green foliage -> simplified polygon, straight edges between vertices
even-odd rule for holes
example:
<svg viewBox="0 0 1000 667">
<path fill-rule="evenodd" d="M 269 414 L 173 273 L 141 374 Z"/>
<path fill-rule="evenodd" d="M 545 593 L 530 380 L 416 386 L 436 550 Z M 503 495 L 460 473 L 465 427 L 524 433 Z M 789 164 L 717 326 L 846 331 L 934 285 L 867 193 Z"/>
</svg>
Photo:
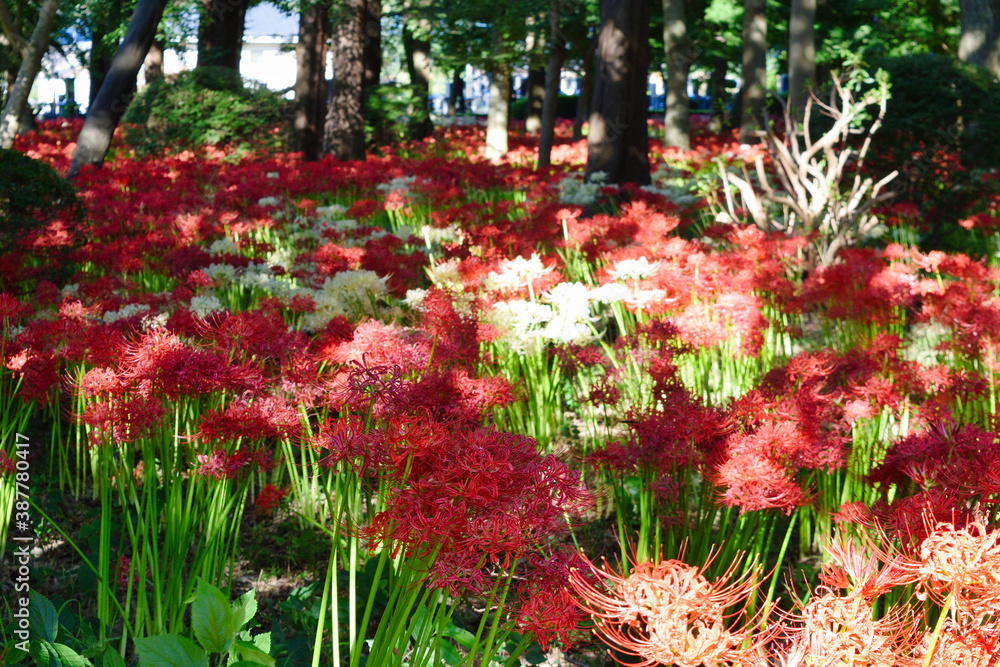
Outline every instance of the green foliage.
<svg viewBox="0 0 1000 667">
<path fill-rule="evenodd" d="M 256 613 L 257 607 L 254 591 L 250 591 L 231 604 L 223 591 L 200 579 L 191 607 L 191 626 L 198 644 L 182 636 L 170 634 L 136 639 L 135 646 L 139 661 L 139 667 L 209 667 L 209 653 L 228 654 L 228 666 L 233 667 L 247 667 L 255 665 L 275 666 L 276 660 L 271 655 L 271 633 L 251 635 L 248 629 L 244 629 L 252 620 Z"/>
<path fill-rule="evenodd" d="M 1000 165 L 1000 87 L 986 69 L 958 61 L 954 58 L 929 54 L 878 59 L 873 64 L 887 71 L 892 85 L 892 96 L 882 129 L 874 139 L 876 149 L 883 154 L 894 154 L 902 163 L 922 148 L 960 154 L 963 166 L 970 168 L 986 168 Z"/>
<path fill-rule="evenodd" d="M 415 86 L 386 84 L 372 87 L 367 93 L 364 114 L 367 144 L 384 145 L 411 140 L 412 130 L 427 118 L 428 111 L 419 103 Z"/>
<path fill-rule="evenodd" d="M 16 151 L 0 149 L 0 252 L 9 250 L 24 233 L 42 227 L 60 215 L 69 214 L 77 218 L 82 212 L 81 204 L 72 185 L 48 165 Z"/>
<path fill-rule="evenodd" d="M 275 128 L 286 124 L 289 107 L 287 101 L 260 86 L 248 84 L 234 70 L 218 67 L 201 67 L 154 82 L 140 91 L 124 116 L 124 139 L 141 153 L 155 153 L 163 150 L 174 151 L 197 146 L 261 147 L 277 149 L 283 146 L 284 136 L 272 132 Z"/>
</svg>

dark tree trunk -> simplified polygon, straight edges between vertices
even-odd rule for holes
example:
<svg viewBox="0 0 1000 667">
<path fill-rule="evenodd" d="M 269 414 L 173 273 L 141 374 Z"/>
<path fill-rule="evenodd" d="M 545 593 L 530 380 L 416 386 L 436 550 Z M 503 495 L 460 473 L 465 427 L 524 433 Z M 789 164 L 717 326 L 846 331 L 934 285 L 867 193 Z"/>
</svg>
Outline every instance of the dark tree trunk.
<svg viewBox="0 0 1000 667">
<path fill-rule="evenodd" d="M 816 74 L 815 51 L 815 19 L 817 0 L 792 0 L 789 28 L 789 101 L 793 114 L 801 120 L 804 109 L 809 96 L 809 86 L 815 84 Z"/>
<path fill-rule="evenodd" d="M 649 0 L 602 0 L 595 84 L 589 120 L 587 178 L 597 172 L 604 172 L 611 183 L 645 185 L 650 183 L 650 170 L 648 154 L 647 93 L 649 22 L 650 7 Z"/>
<path fill-rule="evenodd" d="M 300 13 L 299 33 L 296 48 L 297 67 L 295 89 L 295 128 L 296 150 L 302 152 L 306 161 L 318 160 L 322 152 L 323 128 L 326 109 L 326 43 L 329 21 L 328 3 L 324 1 L 305 6 Z"/>
<path fill-rule="evenodd" d="M 108 14 L 97 17 L 96 24 L 92 26 L 92 44 L 88 67 L 90 82 L 89 104 L 92 105 L 102 84 L 110 69 L 116 49 L 105 46 L 104 41 L 110 31 L 117 29 L 122 20 L 122 3 L 110 3 L 110 8 Z"/>
<path fill-rule="evenodd" d="M 138 0 L 124 37 L 116 53 L 109 73 L 88 113 L 84 126 L 78 139 L 69 173 L 72 178 L 83 165 L 100 166 L 103 162 L 116 128 L 134 95 L 137 75 L 155 37 L 167 0 Z"/>
<path fill-rule="evenodd" d="M 561 5 L 560 0 L 551 0 L 550 7 L 550 50 L 545 82 L 545 87 L 539 141 L 539 147 L 538 168 L 547 167 L 551 162 L 551 151 L 554 144 L 554 136 L 557 113 L 558 96 L 560 91 L 561 71 L 566 55 L 566 40 L 561 27 Z"/>
<path fill-rule="evenodd" d="M 583 138 L 582 128 L 589 116 L 594 87 L 594 76 L 597 42 L 597 37 L 592 41 L 582 62 L 583 68 L 582 81 L 577 101 L 576 116 L 574 122 L 572 138 L 574 142 Z"/>
<path fill-rule="evenodd" d="M 685 0 L 663 0 L 663 35 L 667 72 L 665 89 L 664 144 L 686 150 L 690 148 L 690 134 L 689 130 L 690 112 L 687 90 L 687 82 L 693 60 L 696 52 L 688 42 L 685 18 Z"/>
<path fill-rule="evenodd" d="M 990 6 L 990 0 L 960 0 L 960 21 L 961 31 L 958 52 L 959 59 L 963 61 L 978 65 L 985 65 L 990 54 L 992 46 L 991 42 L 994 32 L 994 24 L 995 18 Z"/>
<path fill-rule="evenodd" d="M 742 106 L 740 124 L 740 142 L 745 143 L 757 143 L 760 139 L 755 135 L 756 131 L 765 129 L 766 67 L 767 33 L 766 0 L 744 0 L 742 64 L 743 69 Z"/>
<path fill-rule="evenodd" d="M 365 160 L 365 135 L 363 115 L 364 46 L 363 25 L 365 10 L 365 0 L 344 0 L 334 18 L 331 43 L 333 55 L 333 81 L 330 100 L 328 105 L 324 131 L 324 152 L 334 155 L 339 160 Z"/>
<path fill-rule="evenodd" d="M 527 89 L 525 113 L 525 132 L 530 135 L 536 135 L 540 131 L 542 122 L 542 114 L 545 92 L 546 69 L 534 68 L 529 70 L 526 83 Z"/>
<path fill-rule="evenodd" d="M 365 6 L 363 59 L 364 63 L 363 86 L 366 93 L 374 87 L 379 86 L 382 64 L 381 19 L 382 11 L 381 0 L 366 0 Z"/>
<path fill-rule="evenodd" d="M 406 64 L 417 106 L 410 128 L 411 138 L 419 140 L 429 137 L 433 131 L 433 124 L 430 117 L 430 110 L 428 102 L 432 72 L 430 66 L 430 20 L 422 17 L 415 19 L 411 18 L 403 23 L 403 41 Z"/>
<path fill-rule="evenodd" d="M 249 0 L 201 0 L 202 4 L 201 20 L 199 25 L 197 66 L 219 66 L 239 71 L 243 42 L 246 12 L 249 6 Z"/>
<path fill-rule="evenodd" d="M 465 113 L 465 107 L 464 80 L 462 75 L 464 70 L 464 66 L 455 68 L 453 73 L 451 87 L 450 85 L 448 104 L 448 115 L 453 116 L 459 113 Z"/>
<path fill-rule="evenodd" d="M 990 50 L 986 60 L 985 65 L 993 74 L 996 77 L 1000 77 L 1000 0 L 990 0 L 990 6 L 992 18 L 992 33 L 990 37 Z"/>
<path fill-rule="evenodd" d="M 144 61 L 143 70 L 146 84 L 149 84 L 164 77 L 163 62 L 163 58 L 164 44 L 159 40 L 155 38 Z"/>
<path fill-rule="evenodd" d="M 21 63 L 14 84 L 10 88 L 0 116 L 0 148 L 9 149 L 13 146 L 14 140 L 22 124 L 22 119 L 28 106 L 27 102 L 30 91 L 41 68 L 41 61 L 47 49 L 58 8 L 58 0 L 47 0 L 39 11 L 39 17 L 30 39 L 24 46 Z"/>
<path fill-rule="evenodd" d="M 723 130 L 725 123 L 726 87 L 725 86 L 728 62 L 724 56 L 714 56 L 713 61 L 713 68 L 710 83 L 711 113 L 708 128 L 709 132 L 719 133 Z"/>
</svg>

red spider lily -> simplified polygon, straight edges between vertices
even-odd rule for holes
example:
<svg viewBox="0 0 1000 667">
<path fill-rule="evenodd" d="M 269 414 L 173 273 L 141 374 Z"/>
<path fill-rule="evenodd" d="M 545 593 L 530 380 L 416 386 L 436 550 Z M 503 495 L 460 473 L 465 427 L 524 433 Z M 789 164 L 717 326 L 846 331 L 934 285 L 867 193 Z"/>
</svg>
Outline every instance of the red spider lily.
<svg viewBox="0 0 1000 667">
<path fill-rule="evenodd" d="M 583 562 L 576 550 L 562 549 L 547 557 L 533 555 L 528 558 L 528 571 L 524 576 L 524 582 L 518 591 L 520 606 L 517 616 L 517 628 L 523 633 L 533 635 L 545 651 L 555 639 L 566 649 L 588 636 L 590 630 L 580 627 L 587 617 L 573 597 L 568 587 L 572 570 L 584 571 Z"/>
<path fill-rule="evenodd" d="M 902 554 L 884 550 L 875 541 L 868 539 L 860 547 L 852 537 L 839 533 L 826 548 L 833 561 L 824 565 L 819 579 L 828 587 L 848 590 L 846 598 L 858 596 L 870 601 L 897 586 L 905 586 L 920 581 L 921 563 Z M 881 543 L 889 542 L 883 533 Z"/>
<path fill-rule="evenodd" d="M 608 582 L 607 586 L 596 587 L 577 570 L 570 572 L 570 583 L 581 600 L 577 603 L 596 621 L 596 631 L 606 643 L 623 652 L 641 659 L 636 667 L 651 667 L 655 665 L 707 666 L 739 660 L 741 655 L 754 653 L 763 640 L 752 635 L 753 620 L 745 619 L 747 601 L 755 588 L 751 571 L 734 579 L 739 564 L 735 562 L 717 581 L 709 582 L 700 569 L 676 560 L 668 560 L 656 564 L 645 562 L 635 564 L 629 576 L 622 576 L 607 568 L 601 569 L 591 563 L 586 563 L 597 577 Z M 745 623 L 733 623 L 743 617 Z"/>
<path fill-rule="evenodd" d="M 194 471 L 195 475 L 221 480 L 245 479 L 258 469 L 266 469 L 272 465 L 267 451 L 260 449 L 243 448 L 231 453 L 219 448 L 210 454 L 196 454 L 198 465 Z"/>
<path fill-rule="evenodd" d="M 981 522 L 975 521 L 958 530 L 951 524 L 939 524 L 921 544 L 920 555 L 923 565 L 921 572 L 926 582 L 926 589 L 940 599 L 950 596 L 959 610 L 978 618 L 991 617 L 1000 609 L 1000 531 L 987 529 Z"/>
<path fill-rule="evenodd" d="M 203 441 L 218 442 L 234 441 L 239 439 L 252 440 L 275 438 L 297 439 L 301 431 L 301 419 L 297 409 L 279 397 L 269 396 L 257 399 L 251 402 L 240 400 L 228 404 L 224 410 L 211 410 L 204 415 L 198 432 L 195 437 Z"/>
<path fill-rule="evenodd" d="M 279 489 L 268 482 L 260 491 L 257 496 L 255 503 L 255 507 L 269 517 L 281 504 L 288 491 Z"/>
</svg>

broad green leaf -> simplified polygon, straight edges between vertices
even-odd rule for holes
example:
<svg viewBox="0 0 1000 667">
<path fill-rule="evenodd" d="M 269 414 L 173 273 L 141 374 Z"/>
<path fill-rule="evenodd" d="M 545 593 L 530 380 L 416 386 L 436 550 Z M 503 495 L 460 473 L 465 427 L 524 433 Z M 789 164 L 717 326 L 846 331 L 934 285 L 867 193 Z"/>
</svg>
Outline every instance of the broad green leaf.
<svg viewBox="0 0 1000 667">
<path fill-rule="evenodd" d="M 108 648 L 102 656 L 100 663 L 100 667 L 126 667 L 126 663 L 121 657 L 118 652 L 111 648 Z"/>
<path fill-rule="evenodd" d="M 272 667 L 276 662 L 274 658 L 251 642 L 239 641 L 236 644 L 236 652 L 242 661 L 248 661 L 260 665 L 265 665 Z"/>
<path fill-rule="evenodd" d="M 234 622 L 237 629 L 241 628 L 254 618 L 257 610 L 257 602 L 255 598 L 255 590 L 251 589 L 237 600 L 233 605 Z"/>
<path fill-rule="evenodd" d="M 271 631 L 261 633 L 253 637 L 251 641 L 256 647 L 265 653 L 270 654 L 272 645 Z"/>
<path fill-rule="evenodd" d="M 204 651 L 190 640 L 176 635 L 162 635 L 135 640 L 135 649 L 138 656 L 140 667 L 209 667 L 208 658 Z"/>
<path fill-rule="evenodd" d="M 31 591 L 29 606 L 29 628 L 32 637 L 49 642 L 55 642 L 58 634 L 58 615 L 56 609 L 48 599 L 35 591 Z"/>
<path fill-rule="evenodd" d="M 203 580 L 199 579 L 191 609 L 192 617 L 192 626 L 196 639 L 209 653 L 222 653 L 227 652 L 234 642 L 237 629 L 234 618 L 234 613 L 227 598 L 219 589 Z"/>
<path fill-rule="evenodd" d="M 448 625 L 441 634 L 445 637 L 449 637 L 455 640 L 457 643 L 466 648 L 471 648 L 471 647 L 475 641 L 475 635 L 468 630 L 452 625 Z"/>
<path fill-rule="evenodd" d="M 78 654 L 70 648 L 62 644 L 57 644 L 42 640 L 36 640 L 29 643 L 30 653 L 40 667 L 92 667 L 91 662 Z"/>
</svg>

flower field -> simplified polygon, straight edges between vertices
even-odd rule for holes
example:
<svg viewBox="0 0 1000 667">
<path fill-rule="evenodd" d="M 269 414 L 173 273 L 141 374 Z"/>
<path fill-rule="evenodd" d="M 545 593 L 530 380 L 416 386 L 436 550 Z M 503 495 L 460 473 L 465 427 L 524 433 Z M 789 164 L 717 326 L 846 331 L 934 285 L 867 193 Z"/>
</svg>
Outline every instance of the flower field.
<svg viewBox="0 0 1000 667">
<path fill-rule="evenodd" d="M 689 153 L 653 146 L 654 185 L 621 188 L 582 181 L 585 143 L 559 140 L 552 168 L 535 171 L 528 139 L 499 166 L 481 160 L 481 129 L 455 128 L 362 163 L 212 153 L 138 159 L 121 150 L 105 169 L 85 171 L 75 181 L 85 214 L 57 216 L 0 256 L 0 320 L 2 324 L 0 526 L 6 598 L 15 594 L 17 515 L 27 511 L 33 521 L 30 647 L 23 652 L 15 621 L 5 625 L 2 664 L 110 665 L 605 665 L 990 666 L 1000 660 L 1000 420 L 1000 270 L 996 265 L 999 196 L 986 195 L 961 216 L 970 254 L 918 249 L 923 202 L 898 200 L 878 210 L 881 234 L 857 240 L 826 267 L 811 261 L 809 237 L 765 233 L 728 216 L 718 169 L 754 161 L 756 150 L 704 133 Z M 77 128 L 51 124 L 18 142 L 17 149 L 66 172 Z M 17 483 L 31 481 L 24 501 Z"/>
</svg>

